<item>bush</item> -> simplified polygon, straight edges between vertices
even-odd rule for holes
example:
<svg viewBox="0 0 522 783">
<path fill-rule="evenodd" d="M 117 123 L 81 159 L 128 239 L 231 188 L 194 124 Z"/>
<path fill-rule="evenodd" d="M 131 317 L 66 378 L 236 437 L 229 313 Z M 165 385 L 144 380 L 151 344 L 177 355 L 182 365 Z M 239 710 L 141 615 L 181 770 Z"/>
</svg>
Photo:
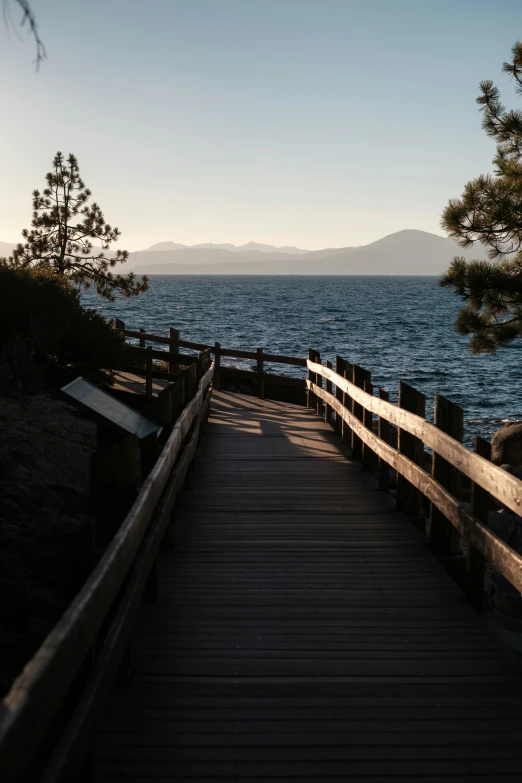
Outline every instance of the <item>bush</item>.
<svg viewBox="0 0 522 783">
<path fill-rule="evenodd" d="M 39 380 L 51 385 L 60 385 L 79 375 L 83 375 L 98 383 L 109 382 L 112 369 L 123 362 L 123 336 L 102 316 L 94 311 L 82 307 L 79 292 L 68 283 L 66 279 L 48 271 L 0 266 L 0 384 L 10 389 L 27 390 Z"/>
</svg>

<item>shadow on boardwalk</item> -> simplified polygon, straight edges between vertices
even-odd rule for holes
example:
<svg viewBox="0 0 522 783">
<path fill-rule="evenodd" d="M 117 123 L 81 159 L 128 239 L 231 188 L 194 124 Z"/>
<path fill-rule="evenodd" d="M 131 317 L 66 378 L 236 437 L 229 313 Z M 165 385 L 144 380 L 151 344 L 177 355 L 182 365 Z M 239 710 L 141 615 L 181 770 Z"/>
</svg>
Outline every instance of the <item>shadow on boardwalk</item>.
<svg viewBox="0 0 522 783">
<path fill-rule="evenodd" d="M 134 671 L 132 681 L 115 689 L 97 738 L 95 780 L 178 781 L 348 780 L 369 783 L 388 780 L 519 781 L 522 758 L 522 669 L 517 658 L 501 647 L 427 548 L 423 537 L 361 469 L 329 428 L 305 408 L 226 393 L 213 393 L 213 412 L 191 484 L 174 516 L 175 548 L 161 556 L 159 603 L 143 605 L 133 641 Z"/>
</svg>

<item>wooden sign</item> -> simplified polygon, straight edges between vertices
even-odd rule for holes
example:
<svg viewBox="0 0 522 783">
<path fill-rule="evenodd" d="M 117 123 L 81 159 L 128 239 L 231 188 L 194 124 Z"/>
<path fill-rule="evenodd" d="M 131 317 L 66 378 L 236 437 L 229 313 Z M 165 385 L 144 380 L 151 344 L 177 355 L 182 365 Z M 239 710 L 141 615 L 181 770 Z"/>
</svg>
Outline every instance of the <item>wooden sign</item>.
<svg viewBox="0 0 522 783">
<path fill-rule="evenodd" d="M 140 441 L 155 433 L 160 433 L 161 426 L 151 421 L 137 411 L 121 402 L 117 399 L 82 377 L 79 377 L 60 389 L 77 406 L 86 410 L 94 416 L 99 423 L 123 434 L 135 435 Z"/>
</svg>

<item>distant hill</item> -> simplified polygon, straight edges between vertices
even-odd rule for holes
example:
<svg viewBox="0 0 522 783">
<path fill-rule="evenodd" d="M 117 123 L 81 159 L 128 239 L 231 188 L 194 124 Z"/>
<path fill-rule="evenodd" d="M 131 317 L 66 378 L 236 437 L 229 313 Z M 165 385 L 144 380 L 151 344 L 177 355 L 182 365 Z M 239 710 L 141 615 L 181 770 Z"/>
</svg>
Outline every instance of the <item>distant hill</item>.
<svg viewBox="0 0 522 783">
<path fill-rule="evenodd" d="M 265 253 L 282 253 L 290 255 L 303 255 L 309 253 L 309 251 L 291 246 L 285 246 L 279 247 L 253 242 L 249 242 L 243 245 L 237 246 L 230 243 L 217 244 L 211 243 L 203 243 L 190 246 L 167 241 L 158 243 L 143 251 L 137 252 L 150 252 L 167 251 L 185 249 L 198 249 L 221 250 L 237 253 L 242 253 L 246 251 L 259 251 Z"/>
<path fill-rule="evenodd" d="M 149 252 L 168 251 L 180 249 L 186 247 L 185 245 L 168 241 L 160 242 L 152 246 L 144 251 L 139 252 Z"/>
<path fill-rule="evenodd" d="M 301 255 L 272 251 L 268 259 L 266 254 L 257 250 L 242 251 L 239 257 L 226 249 L 186 248 L 173 251 L 144 251 L 131 254 L 129 261 L 130 267 L 138 273 L 157 274 L 199 274 L 314 275 L 440 275 L 446 270 L 453 257 L 459 255 L 469 259 L 487 257 L 480 245 L 466 249 L 461 248 L 451 239 L 418 230 L 402 230 L 364 246 L 310 251 Z"/>
</svg>

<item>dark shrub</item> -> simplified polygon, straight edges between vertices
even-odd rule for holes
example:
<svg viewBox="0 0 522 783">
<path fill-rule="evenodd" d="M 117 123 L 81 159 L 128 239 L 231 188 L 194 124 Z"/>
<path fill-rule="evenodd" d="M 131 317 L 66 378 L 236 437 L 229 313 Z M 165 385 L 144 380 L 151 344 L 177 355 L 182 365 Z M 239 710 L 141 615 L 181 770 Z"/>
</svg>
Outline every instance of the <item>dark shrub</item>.
<svg viewBox="0 0 522 783">
<path fill-rule="evenodd" d="M 64 278 L 47 271 L 0 266 L 0 385 L 12 389 L 25 390 L 39 380 L 52 385 L 59 385 L 78 375 L 83 375 L 99 383 L 108 382 L 112 370 L 123 362 L 123 338 L 104 317 L 94 311 L 82 307 L 79 294 Z"/>
</svg>

